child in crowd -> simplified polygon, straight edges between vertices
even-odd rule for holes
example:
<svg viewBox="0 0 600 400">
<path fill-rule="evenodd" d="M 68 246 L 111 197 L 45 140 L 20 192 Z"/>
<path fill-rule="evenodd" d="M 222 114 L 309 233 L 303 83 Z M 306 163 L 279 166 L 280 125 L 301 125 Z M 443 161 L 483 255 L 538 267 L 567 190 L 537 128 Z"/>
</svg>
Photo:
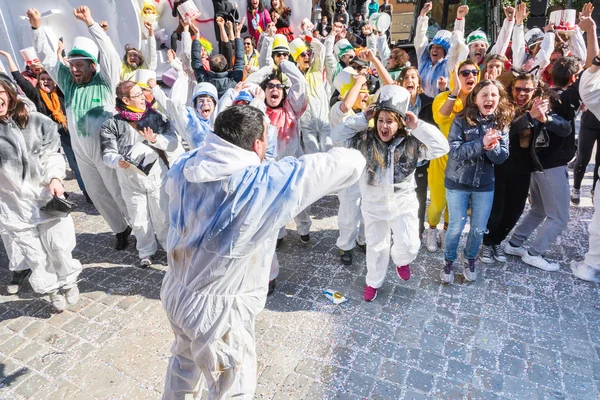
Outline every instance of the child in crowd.
<svg viewBox="0 0 600 400">
<path fill-rule="evenodd" d="M 463 275 L 466 280 L 474 282 L 477 278 L 475 267 L 475 261 L 483 236 L 493 203 L 494 189 L 494 164 L 502 164 L 508 158 L 508 127 L 514 115 L 513 108 L 502 85 L 496 81 L 484 80 L 476 85 L 469 95 L 465 108 L 453 121 L 448 138 L 450 149 L 445 179 L 446 195 L 450 219 L 445 241 L 444 252 L 445 264 L 441 274 L 442 283 L 452 283 L 454 276 L 453 265 L 456 260 L 460 236 L 465 226 L 469 204 L 471 208 L 470 227 L 466 246 L 461 258 L 465 265 Z"/>
<path fill-rule="evenodd" d="M 259 39 L 262 32 L 266 31 L 267 27 L 272 21 L 269 12 L 265 7 L 263 0 L 248 0 L 247 5 L 247 10 L 248 32 L 250 35 L 254 37 L 256 43 L 259 43 Z"/>
<path fill-rule="evenodd" d="M 277 29 L 276 33 L 284 35 L 289 42 L 294 41 L 294 35 L 292 30 L 290 26 L 290 19 L 292 12 L 290 8 L 285 6 L 284 0 L 271 0 L 271 20 L 274 22 Z"/>
</svg>

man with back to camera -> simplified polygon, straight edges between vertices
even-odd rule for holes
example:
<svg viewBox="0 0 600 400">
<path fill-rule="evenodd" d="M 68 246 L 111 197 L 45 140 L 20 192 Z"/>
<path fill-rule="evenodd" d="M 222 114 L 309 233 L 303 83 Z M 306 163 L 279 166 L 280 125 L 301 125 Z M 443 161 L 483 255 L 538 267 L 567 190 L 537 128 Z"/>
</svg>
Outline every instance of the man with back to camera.
<svg viewBox="0 0 600 400">
<path fill-rule="evenodd" d="M 261 111 L 251 106 L 234 106 L 225 110 L 216 118 L 214 132 L 207 135 L 204 146 L 181 156 L 170 171 L 167 189 L 170 196 L 170 230 L 168 240 L 168 268 L 161 290 L 161 299 L 175 335 L 162 399 L 181 399 L 200 390 L 196 386 L 202 376 L 207 380 L 210 398 L 252 398 L 256 387 L 256 359 L 254 325 L 256 316 L 265 306 L 270 268 L 279 229 L 296 215 L 321 197 L 355 183 L 364 169 L 365 160 L 358 150 L 335 148 L 326 153 L 307 155 L 299 158 L 287 157 L 275 162 L 263 162 L 267 147 L 267 129 L 269 122 Z"/>
</svg>

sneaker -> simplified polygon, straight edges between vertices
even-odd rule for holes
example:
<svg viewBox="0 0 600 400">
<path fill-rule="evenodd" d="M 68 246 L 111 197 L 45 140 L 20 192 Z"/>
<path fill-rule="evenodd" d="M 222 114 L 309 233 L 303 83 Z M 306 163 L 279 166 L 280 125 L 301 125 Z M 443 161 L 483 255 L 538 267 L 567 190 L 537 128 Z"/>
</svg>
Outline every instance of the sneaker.
<svg viewBox="0 0 600 400">
<path fill-rule="evenodd" d="M 559 265 L 554 263 L 550 263 L 541 256 L 534 256 L 529 254 L 529 252 L 525 252 L 525 253 L 521 258 L 523 262 L 529 265 L 543 270 L 548 271 L 554 272 L 559 270 Z"/>
<path fill-rule="evenodd" d="M 140 264 L 139 264 L 141 268 L 146 268 L 152 265 L 152 258 L 153 257 L 149 256 L 140 259 Z"/>
<path fill-rule="evenodd" d="M 578 189 L 572 188 L 571 191 L 570 199 L 572 204 L 577 205 L 581 204 L 580 203 L 580 189 Z"/>
<path fill-rule="evenodd" d="M 115 249 L 119 251 L 124 249 L 128 247 L 129 242 L 128 238 L 132 231 L 132 229 L 129 225 L 126 230 L 122 232 L 116 234 L 116 240 Z"/>
<path fill-rule="evenodd" d="M 527 250 L 521 246 L 516 247 L 514 246 L 508 241 L 509 242 L 506 242 L 504 246 L 504 250 L 505 254 L 521 257 L 527 253 Z"/>
<path fill-rule="evenodd" d="M 426 237 L 426 246 L 428 251 L 433 252 L 437 251 L 438 247 L 438 229 L 436 228 L 431 229 L 431 228 L 427 230 Z"/>
<path fill-rule="evenodd" d="M 405 281 L 408 281 L 410 278 L 410 269 L 409 265 L 406 265 L 402 266 L 398 266 L 396 267 L 397 273 L 400 278 Z"/>
<path fill-rule="evenodd" d="M 50 302 L 54 308 L 58 311 L 62 312 L 66 308 L 67 304 L 65 297 L 61 294 L 57 291 L 52 292 L 49 294 L 50 300 Z"/>
<path fill-rule="evenodd" d="M 11 282 L 7 286 L 7 292 L 12 295 L 17 294 L 24 283 L 31 273 L 31 270 L 27 269 L 29 270 L 17 271 L 13 272 Z"/>
<path fill-rule="evenodd" d="M 340 261 L 345 265 L 351 265 L 353 261 L 353 249 L 345 251 L 344 250 L 340 250 Z"/>
<path fill-rule="evenodd" d="M 73 305 L 77 303 L 78 302 L 80 293 L 77 284 L 74 284 L 63 287 L 64 295 L 66 301 L 69 305 Z"/>
<path fill-rule="evenodd" d="M 445 245 L 445 239 L 446 229 L 442 229 L 440 232 L 439 236 L 440 242 L 440 247 L 442 250 L 443 252 Z"/>
<path fill-rule="evenodd" d="M 302 235 L 301 234 L 300 239 L 303 244 L 308 244 L 310 240 L 310 235 L 308 234 L 304 235 Z"/>
<path fill-rule="evenodd" d="M 267 296 L 270 296 L 274 291 L 276 287 L 276 279 L 274 279 L 269 281 L 268 288 Z"/>
<path fill-rule="evenodd" d="M 507 257 L 503 247 L 502 245 L 492 245 L 493 252 L 493 256 L 496 261 L 503 263 L 507 261 Z"/>
<path fill-rule="evenodd" d="M 364 299 L 366 302 L 370 302 L 374 300 L 377 296 L 377 289 L 370 286 L 366 285 L 364 291 Z"/>
<path fill-rule="evenodd" d="M 481 262 L 486 264 L 490 264 L 494 262 L 494 249 L 490 246 L 483 245 L 480 251 L 479 258 Z"/>
<path fill-rule="evenodd" d="M 465 265 L 464 268 L 463 273 L 463 277 L 468 281 L 473 282 L 477 280 L 477 272 L 475 268 L 476 266 L 475 259 L 469 259 Z"/>
<path fill-rule="evenodd" d="M 454 279 L 453 262 L 446 259 L 444 267 L 441 271 L 440 275 L 443 283 L 452 283 Z"/>
<path fill-rule="evenodd" d="M 362 243 L 362 244 L 358 242 L 358 239 L 356 242 L 356 245 L 360 251 L 364 254 L 366 254 L 366 247 L 367 247 L 366 243 Z"/>
<path fill-rule="evenodd" d="M 276 246 L 276 250 L 279 250 L 283 243 L 284 238 L 279 238 L 281 239 L 277 239 Z"/>
<path fill-rule="evenodd" d="M 587 265 L 584 261 L 572 261 L 570 266 L 574 276 L 582 280 L 593 282 L 600 283 L 600 271 Z"/>
</svg>

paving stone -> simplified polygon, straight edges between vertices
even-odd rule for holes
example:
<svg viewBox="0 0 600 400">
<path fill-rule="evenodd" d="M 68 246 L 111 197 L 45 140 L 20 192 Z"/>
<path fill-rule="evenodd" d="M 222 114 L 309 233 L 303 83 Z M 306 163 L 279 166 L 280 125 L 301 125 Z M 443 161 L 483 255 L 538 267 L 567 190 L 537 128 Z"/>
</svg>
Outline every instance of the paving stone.
<svg viewBox="0 0 600 400">
<path fill-rule="evenodd" d="M 524 361 L 515 357 L 510 356 L 503 354 L 499 356 L 499 368 L 500 372 L 504 373 L 504 374 L 512 376 L 519 377 L 523 376 L 526 366 Z"/>
<path fill-rule="evenodd" d="M 396 400 L 400 398 L 401 393 L 401 389 L 400 387 L 387 382 L 381 381 L 376 381 L 369 398 L 376 400 Z"/>
<path fill-rule="evenodd" d="M 591 378 L 589 378 L 573 374 L 566 373 L 563 378 L 566 391 L 566 393 L 576 398 L 587 399 L 598 398 L 599 396 L 598 391 L 594 383 Z"/>
<path fill-rule="evenodd" d="M 437 380 L 437 382 L 433 394 L 438 397 L 444 399 L 459 399 L 463 398 L 466 393 L 465 388 L 461 385 L 457 385 L 454 381 L 450 379 L 441 378 Z"/>
<path fill-rule="evenodd" d="M 414 388 L 427 393 L 431 391 L 433 387 L 434 383 L 434 375 L 414 369 L 410 369 L 406 381 L 406 385 L 410 388 Z"/>
<path fill-rule="evenodd" d="M 522 359 L 526 359 L 527 353 L 527 346 L 523 343 L 518 341 L 512 340 L 508 340 L 505 345 L 502 351 L 504 354 Z"/>
<path fill-rule="evenodd" d="M 397 384 L 403 384 L 406 374 L 408 368 L 406 365 L 394 360 L 384 360 L 380 369 L 380 377 L 390 382 Z"/>
<path fill-rule="evenodd" d="M 481 349 L 474 348 L 471 355 L 470 363 L 476 367 L 482 367 L 489 370 L 497 370 L 497 359 L 495 354 L 489 351 Z"/>
<path fill-rule="evenodd" d="M 421 357 L 419 363 L 419 368 L 428 372 L 439 374 L 445 369 L 446 360 L 444 357 L 425 351 L 421 351 Z"/>
<path fill-rule="evenodd" d="M 503 392 L 504 375 L 495 372 L 491 372 L 484 369 L 477 369 L 474 374 L 476 385 L 477 386 L 485 390 L 495 392 Z"/>
<path fill-rule="evenodd" d="M 354 394 L 355 394 L 364 398 L 368 397 L 371 390 L 375 382 L 375 378 L 355 372 L 351 372 L 348 376 L 346 384 L 347 389 Z"/>
<path fill-rule="evenodd" d="M 470 383 L 473 378 L 473 366 L 465 363 L 454 360 L 449 360 L 447 369 L 446 373 L 446 377 L 452 380 L 461 382 Z"/>
<path fill-rule="evenodd" d="M 529 368 L 527 372 L 528 379 L 532 382 L 537 383 L 543 386 L 558 390 L 562 390 L 561 378 L 558 370 L 556 366 L 548 365 L 532 364 Z"/>
<path fill-rule="evenodd" d="M 562 352 L 561 357 L 562 366 L 565 372 L 577 374 L 587 376 L 593 376 L 593 368 L 592 363 L 588 360 L 578 357 L 572 356 Z"/>
<path fill-rule="evenodd" d="M 467 359 L 469 352 L 465 345 L 459 343 L 448 341 L 444 348 L 444 355 L 450 358 L 456 359 L 459 361 L 467 361 Z"/>
<path fill-rule="evenodd" d="M 48 383 L 47 379 L 37 374 L 34 374 L 28 378 L 15 389 L 16 393 L 26 398 L 30 398 L 37 392 L 39 388 Z"/>
</svg>

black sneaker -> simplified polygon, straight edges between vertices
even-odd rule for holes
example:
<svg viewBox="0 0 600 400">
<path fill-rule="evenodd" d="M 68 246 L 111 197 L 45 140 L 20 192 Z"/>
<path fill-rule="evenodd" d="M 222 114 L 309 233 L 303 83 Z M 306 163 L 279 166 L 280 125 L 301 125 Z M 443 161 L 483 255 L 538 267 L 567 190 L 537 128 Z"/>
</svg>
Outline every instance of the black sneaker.
<svg viewBox="0 0 600 400">
<path fill-rule="evenodd" d="M 281 239 L 277 239 L 276 246 L 276 250 L 279 250 L 283 243 L 284 238 L 279 238 Z"/>
<path fill-rule="evenodd" d="M 340 261 L 345 265 L 351 265 L 353 261 L 353 251 L 352 249 L 347 251 L 341 250 L 340 251 Z"/>
<path fill-rule="evenodd" d="M 12 278 L 11 282 L 7 286 L 7 292 L 12 295 L 17 294 L 21 288 L 25 281 L 31 273 L 30 269 L 22 271 L 16 271 L 12 273 Z"/>
<path fill-rule="evenodd" d="M 362 244 L 361 244 L 357 241 L 356 240 L 356 245 L 361 252 L 365 254 L 366 254 L 366 247 L 367 247 L 366 243 Z"/>
<path fill-rule="evenodd" d="M 132 229 L 129 225 L 126 230 L 120 233 L 116 233 L 116 240 L 115 249 L 119 251 L 124 249 L 127 248 L 129 242 L 128 239 L 132 231 Z"/>
<path fill-rule="evenodd" d="M 276 285 L 276 279 L 272 279 L 274 280 L 269 281 L 268 288 L 267 296 L 269 296 L 274 292 Z"/>
<path fill-rule="evenodd" d="M 310 240 L 310 235 L 308 234 L 304 235 L 302 235 L 301 234 L 300 239 L 303 244 L 308 244 Z"/>
</svg>

